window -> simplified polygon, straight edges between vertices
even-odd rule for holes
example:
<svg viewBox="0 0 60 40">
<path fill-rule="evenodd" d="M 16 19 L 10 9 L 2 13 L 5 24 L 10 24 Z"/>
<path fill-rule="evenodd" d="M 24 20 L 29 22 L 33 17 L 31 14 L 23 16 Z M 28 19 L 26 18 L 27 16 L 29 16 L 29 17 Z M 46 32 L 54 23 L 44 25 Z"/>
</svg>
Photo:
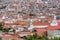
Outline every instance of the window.
<svg viewBox="0 0 60 40">
<path fill-rule="evenodd" d="M 48 0 L 42 0 L 44 2 Z"/>
<path fill-rule="evenodd" d="M 0 9 L 5 9 L 6 7 L 6 5 L 2 5 L 4 6 L 0 7 Z"/>
<path fill-rule="evenodd" d="M 37 30 L 33 30 L 32 32 L 37 32 Z"/>
<path fill-rule="evenodd" d="M 58 9 L 60 10 L 60 6 Z"/>
<path fill-rule="evenodd" d="M 57 21 L 58 20 L 60 19 L 60 16 L 56 17 Z"/>
<path fill-rule="evenodd" d="M 19 11 L 18 11 L 18 13 L 23 13 Z"/>
<path fill-rule="evenodd" d="M 53 6 L 53 8 L 56 8 L 56 6 Z"/>
<path fill-rule="evenodd" d="M 29 16 L 35 16 L 35 14 L 29 14 Z"/>
</svg>

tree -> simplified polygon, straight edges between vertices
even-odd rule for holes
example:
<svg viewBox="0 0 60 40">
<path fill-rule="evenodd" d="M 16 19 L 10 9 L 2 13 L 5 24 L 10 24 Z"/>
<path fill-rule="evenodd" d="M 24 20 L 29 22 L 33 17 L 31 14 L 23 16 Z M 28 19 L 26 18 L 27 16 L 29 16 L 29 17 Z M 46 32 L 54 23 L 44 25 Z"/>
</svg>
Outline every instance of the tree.
<svg viewBox="0 0 60 40">
<path fill-rule="evenodd" d="M 3 27 L 2 26 L 4 25 L 0 24 L 0 31 L 2 31 Z"/>
<path fill-rule="evenodd" d="M 33 33 L 35 34 L 29 36 L 29 37 L 24 38 L 24 40 L 49 40 L 46 35 L 39 36 L 37 33 Z"/>
<path fill-rule="evenodd" d="M 4 32 L 8 32 L 9 30 L 7 28 L 3 28 L 2 32 L 3 31 Z"/>
<path fill-rule="evenodd" d="M 51 38 L 50 40 L 60 40 L 60 37 L 53 37 L 55 38 Z"/>
<path fill-rule="evenodd" d="M 12 28 L 3 28 L 2 31 L 5 32 L 10 32 L 8 31 Z"/>
<path fill-rule="evenodd" d="M 42 35 L 41 38 L 41 40 L 48 40 L 48 39 L 46 35 Z"/>
</svg>

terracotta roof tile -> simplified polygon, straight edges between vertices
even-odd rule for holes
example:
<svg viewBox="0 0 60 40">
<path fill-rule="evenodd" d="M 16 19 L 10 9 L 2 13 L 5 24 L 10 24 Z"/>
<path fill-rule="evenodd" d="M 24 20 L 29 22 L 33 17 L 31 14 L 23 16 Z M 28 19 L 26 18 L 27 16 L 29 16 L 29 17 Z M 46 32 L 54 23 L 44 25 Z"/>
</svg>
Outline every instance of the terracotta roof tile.
<svg viewBox="0 0 60 40">
<path fill-rule="evenodd" d="M 45 25 L 49 25 L 49 23 L 47 22 L 41 21 L 43 20 L 40 21 L 36 20 L 38 21 L 34 21 L 33 24 L 35 26 Z"/>
<path fill-rule="evenodd" d="M 60 24 L 59 22 L 57 26 L 51 26 L 49 25 L 50 26 L 46 29 L 51 30 L 55 30 L 60 29 Z"/>
</svg>

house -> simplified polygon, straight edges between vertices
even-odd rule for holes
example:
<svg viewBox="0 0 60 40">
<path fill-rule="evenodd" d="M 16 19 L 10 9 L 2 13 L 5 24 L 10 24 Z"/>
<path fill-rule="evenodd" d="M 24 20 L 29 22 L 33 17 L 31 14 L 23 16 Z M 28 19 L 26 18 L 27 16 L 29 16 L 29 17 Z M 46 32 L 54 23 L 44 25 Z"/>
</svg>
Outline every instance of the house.
<svg viewBox="0 0 60 40">
<path fill-rule="evenodd" d="M 17 40 L 23 40 L 20 38 L 18 37 L 20 36 L 14 35 L 13 36 L 11 35 L 6 34 L 1 37 L 2 39 L 3 40 L 14 40 L 12 39 Z"/>
<path fill-rule="evenodd" d="M 47 33 L 49 38 L 60 37 L 60 30 L 48 30 Z"/>
</svg>

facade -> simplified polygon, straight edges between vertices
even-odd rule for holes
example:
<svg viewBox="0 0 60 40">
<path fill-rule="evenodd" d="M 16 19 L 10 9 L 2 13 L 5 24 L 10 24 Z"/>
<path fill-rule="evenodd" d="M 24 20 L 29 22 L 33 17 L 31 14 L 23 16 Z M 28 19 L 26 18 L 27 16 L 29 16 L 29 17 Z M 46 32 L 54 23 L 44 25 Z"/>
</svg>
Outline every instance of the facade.
<svg viewBox="0 0 60 40">
<path fill-rule="evenodd" d="M 60 1 L 58 0 L 33 0 L 35 1 L 31 0 L 1 0 L 0 5 L 0 23 L 3 24 L 3 28 L 10 28 L 12 29 L 7 32 L 4 32 L 0 31 L 3 33 L 0 33 L 0 37 L 4 40 L 13 40 L 11 39 L 16 38 L 16 40 L 21 40 L 19 39 L 23 40 L 19 37 L 24 36 L 34 35 L 33 34 L 33 30 L 36 30 L 37 32 L 37 34 L 41 35 L 45 33 L 46 32 L 48 32 L 48 36 L 52 35 L 50 36 L 52 37 L 60 35 L 60 33 L 58 33 L 59 31 L 60 32 L 58 29 L 60 29 Z M 55 30 L 57 33 L 56 34 L 55 34 Z M 53 32 L 54 34 L 54 35 L 52 34 Z"/>
</svg>

